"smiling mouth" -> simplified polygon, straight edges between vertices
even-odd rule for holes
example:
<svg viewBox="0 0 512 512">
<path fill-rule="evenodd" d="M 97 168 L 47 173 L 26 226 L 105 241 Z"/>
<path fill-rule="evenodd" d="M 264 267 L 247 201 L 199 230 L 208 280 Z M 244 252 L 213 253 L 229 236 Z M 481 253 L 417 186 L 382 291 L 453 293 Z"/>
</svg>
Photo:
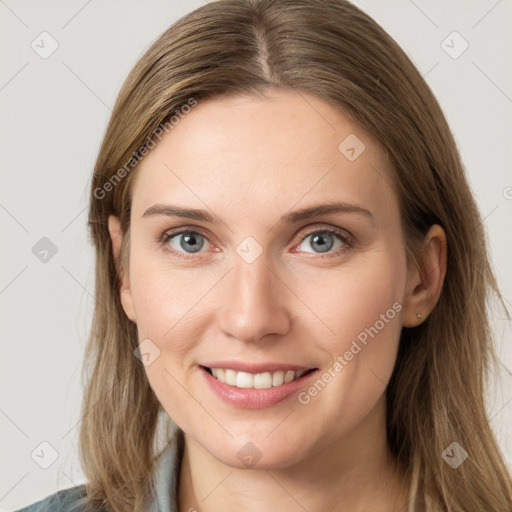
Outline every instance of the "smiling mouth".
<svg viewBox="0 0 512 512">
<path fill-rule="evenodd" d="M 223 368 L 210 368 L 202 366 L 205 371 L 221 382 L 234 387 L 245 389 L 267 389 L 284 385 L 297 380 L 310 373 L 318 369 L 314 368 L 308 370 L 304 370 L 292 371 L 294 370 L 282 371 L 264 372 L 255 374 Z"/>
</svg>

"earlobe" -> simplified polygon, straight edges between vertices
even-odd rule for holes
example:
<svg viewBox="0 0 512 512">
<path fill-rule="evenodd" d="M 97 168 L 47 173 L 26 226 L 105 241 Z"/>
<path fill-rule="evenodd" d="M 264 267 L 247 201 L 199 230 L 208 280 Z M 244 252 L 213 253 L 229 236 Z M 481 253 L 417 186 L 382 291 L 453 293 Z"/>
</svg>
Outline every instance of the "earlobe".
<svg viewBox="0 0 512 512">
<path fill-rule="evenodd" d="M 437 303 L 441 293 L 446 272 L 447 260 L 447 246 L 446 235 L 442 227 L 434 224 L 426 235 L 423 248 L 417 259 L 417 265 L 409 269 L 402 321 L 404 327 L 414 327 L 422 323 L 432 311 Z"/>
<path fill-rule="evenodd" d="M 135 323 L 136 321 L 135 313 L 128 272 L 122 267 L 121 256 L 121 250 L 123 238 L 123 234 L 121 229 L 119 217 L 112 215 L 110 215 L 108 219 L 108 226 L 110 237 L 112 244 L 113 255 L 118 271 L 120 287 L 119 290 L 119 295 L 124 311 L 130 320 Z"/>
</svg>

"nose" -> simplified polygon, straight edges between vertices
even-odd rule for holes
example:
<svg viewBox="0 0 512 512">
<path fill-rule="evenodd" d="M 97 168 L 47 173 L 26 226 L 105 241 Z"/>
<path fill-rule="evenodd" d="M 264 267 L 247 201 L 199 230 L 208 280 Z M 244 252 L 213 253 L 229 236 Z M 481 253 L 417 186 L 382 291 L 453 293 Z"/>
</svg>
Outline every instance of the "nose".
<svg viewBox="0 0 512 512">
<path fill-rule="evenodd" d="M 291 319 L 285 303 L 289 291 L 274 271 L 269 266 L 267 260 L 263 254 L 250 264 L 236 256 L 233 270 L 229 273 L 223 287 L 222 305 L 218 314 L 218 322 L 221 330 L 228 336 L 250 343 L 258 342 L 268 335 L 283 335 L 290 329 Z"/>
</svg>

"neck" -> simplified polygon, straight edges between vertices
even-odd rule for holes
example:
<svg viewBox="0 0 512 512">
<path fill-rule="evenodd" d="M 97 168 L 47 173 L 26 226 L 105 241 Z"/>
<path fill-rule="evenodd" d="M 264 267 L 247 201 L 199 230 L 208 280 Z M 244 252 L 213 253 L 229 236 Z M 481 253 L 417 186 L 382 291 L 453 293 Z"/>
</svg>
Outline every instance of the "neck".
<svg viewBox="0 0 512 512">
<path fill-rule="evenodd" d="M 406 477 L 390 454 L 386 439 L 384 402 L 382 400 L 360 424 L 341 438 L 305 457 L 299 462 L 286 468 L 266 469 L 240 469 L 229 466 L 216 459 L 196 441 L 186 436 L 179 480 L 178 496 L 180 512 L 187 512 L 195 509 L 200 512 L 217 512 L 221 510 L 241 510 L 253 512 L 274 511 L 301 512 L 308 510 L 336 512 L 357 512 L 361 511 L 386 512 L 404 510 L 407 498 Z"/>
</svg>

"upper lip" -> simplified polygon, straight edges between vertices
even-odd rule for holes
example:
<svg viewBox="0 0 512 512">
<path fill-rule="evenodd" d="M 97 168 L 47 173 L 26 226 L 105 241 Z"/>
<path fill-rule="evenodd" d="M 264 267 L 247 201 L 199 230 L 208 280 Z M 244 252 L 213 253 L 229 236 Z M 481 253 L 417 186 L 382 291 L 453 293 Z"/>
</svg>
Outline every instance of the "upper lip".
<svg viewBox="0 0 512 512">
<path fill-rule="evenodd" d="M 232 370 L 255 374 L 267 372 L 282 371 L 288 371 L 290 370 L 295 371 L 304 370 L 304 371 L 313 369 L 314 367 L 308 366 L 296 365 L 288 363 L 273 362 L 261 363 L 252 363 L 236 361 L 214 361 L 202 364 L 202 366 L 209 368 L 213 368 L 234 369 Z"/>
</svg>

